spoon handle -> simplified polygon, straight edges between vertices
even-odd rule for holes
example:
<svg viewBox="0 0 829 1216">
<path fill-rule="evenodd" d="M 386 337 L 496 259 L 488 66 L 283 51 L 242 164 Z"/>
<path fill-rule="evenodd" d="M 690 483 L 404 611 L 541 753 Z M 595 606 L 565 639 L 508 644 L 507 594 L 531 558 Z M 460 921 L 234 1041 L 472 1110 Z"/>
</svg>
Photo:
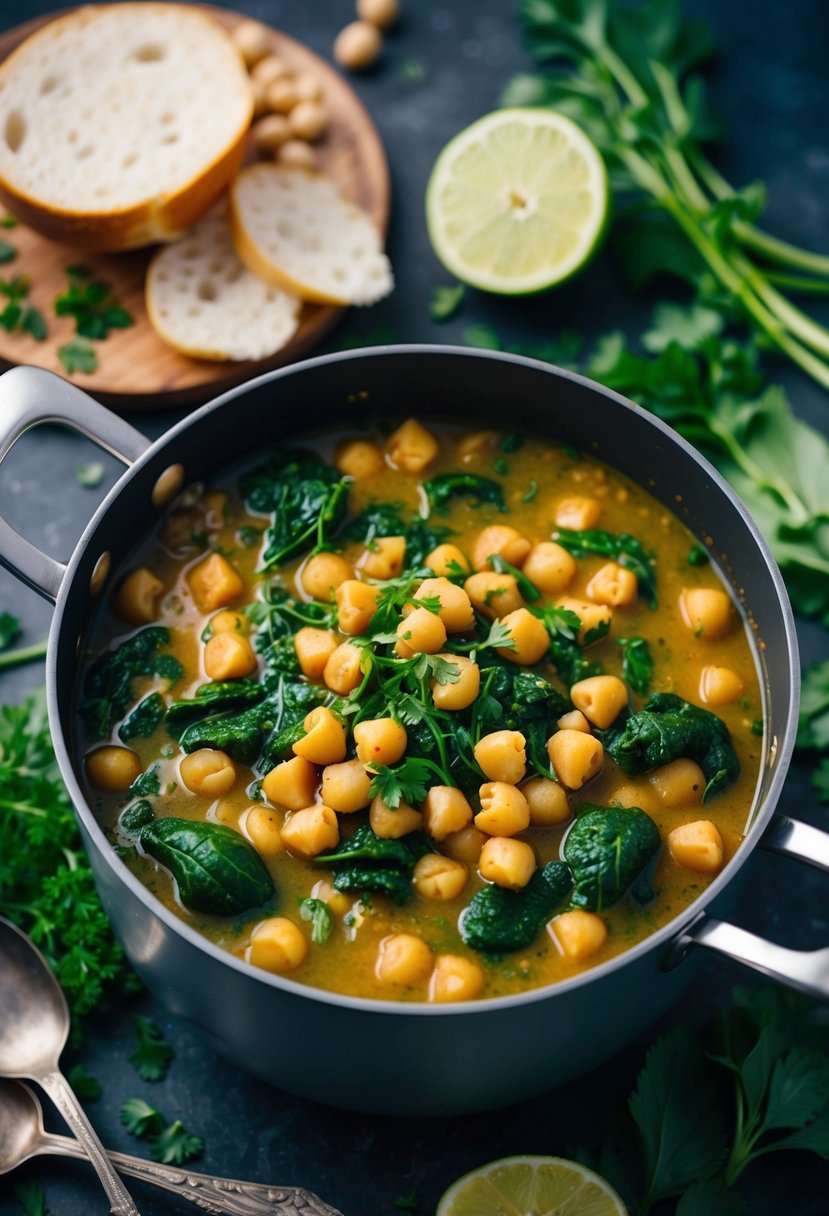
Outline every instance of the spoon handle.
<svg viewBox="0 0 829 1216">
<path fill-rule="evenodd" d="M 112 1216 L 140 1216 L 139 1212 L 109 1159 L 103 1146 L 68 1083 L 59 1071 L 55 1070 L 35 1078 L 51 1098 L 80 1144 L 96 1171 L 109 1200 Z"/>
<path fill-rule="evenodd" d="M 195 1205 L 212 1216 L 343 1216 L 340 1212 L 326 1204 L 314 1194 L 301 1188 L 271 1186 L 191 1172 L 149 1161 L 126 1154 L 110 1151 L 108 1157 L 119 1171 L 146 1183 L 160 1187 Z M 77 1142 L 61 1136 L 44 1135 L 40 1143 L 41 1152 L 84 1159 L 86 1155 Z"/>
</svg>

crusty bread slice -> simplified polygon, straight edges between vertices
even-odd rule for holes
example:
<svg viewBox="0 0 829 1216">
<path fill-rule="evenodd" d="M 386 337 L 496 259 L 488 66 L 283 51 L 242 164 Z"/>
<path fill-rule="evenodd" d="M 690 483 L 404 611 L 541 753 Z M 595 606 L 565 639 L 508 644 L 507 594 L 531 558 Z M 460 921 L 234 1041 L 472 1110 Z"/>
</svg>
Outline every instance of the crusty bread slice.
<svg viewBox="0 0 829 1216">
<path fill-rule="evenodd" d="M 241 259 L 255 274 L 307 300 L 336 305 L 373 304 L 392 290 L 393 278 L 390 262 L 383 252 L 380 233 L 366 213 L 342 196 L 333 182 L 307 170 L 259 162 L 239 172 L 230 189 L 230 221 L 234 244 Z"/>
<path fill-rule="evenodd" d="M 164 341 L 190 357 L 219 361 L 264 359 L 282 348 L 296 331 L 302 302 L 250 273 L 235 255 L 224 210 L 211 212 L 180 240 L 163 248 L 154 258 L 148 270 L 146 286 L 146 306 L 151 323 Z"/>
<path fill-rule="evenodd" d="M 253 108 L 252 90 L 242 58 L 227 34 L 202 11 L 178 3 L 125 3 L 82 7 L 44 26 L 21 45 L 0 67 L 0 194 L 10 210 L 31 227 L 54 239 L 99 250 L 120 250 L 179 235 L 209 208 L 241 164 Z"/>
</svg>

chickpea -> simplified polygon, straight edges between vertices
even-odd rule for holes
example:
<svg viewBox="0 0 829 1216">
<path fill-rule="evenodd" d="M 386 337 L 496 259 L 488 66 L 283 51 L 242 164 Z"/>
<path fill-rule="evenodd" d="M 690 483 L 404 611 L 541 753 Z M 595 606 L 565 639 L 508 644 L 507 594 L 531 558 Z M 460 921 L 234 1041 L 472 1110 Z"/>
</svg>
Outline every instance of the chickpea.
<svg viewBox="0 0 829 1216">
<path fill-rule="evenodd" d="M 351 636 L 358 636 L 364 634 L 375 612 L 379 592 L 377 588 L 353 579 L 348 579 L 337 587 L 335 596 L 338 610 L 338 624 L 341 632 Z"/>
<path fill-rule="evenodd" d="M 473 811 L 466 797 L 459 788 L 447 786 L 433 786 L 428 791 L 422 807 L 424 829 L 431 838 L 439 842 L 472 823 Z"/>
<path fill-rule="evenodd" d="M 481 571 L 491 569 L 491 557 L 498 555 L 511 565 L 520 566 L 527 557 L 532 547 L 530 542 L 515 529 L 505 525 L 490 525 L 481 531 L 475 541 L 473 549 L 473 564 L 476 570 Z"/>
<path fill-rule="evenodd" d="M 406 540 L 404 536 L 392 536 L 390 537 L 377 537 L 372 542 L 372 547 L 366 549 L 357 562 L 357 568 L 365 577 L 381 580 L 391 579 L 400 574 L 403 569 L 406 549 Z"/>
<path fill-rule="evenodd" d="M 652 771 L 646 776 L 649 783 L 658 796 L 663 805 L 672 808 L 698 804 L 701 800 L 707 783 L 704 773 L 698 764 L 689 758 L 679 758 Z"/>
<path fill-rule="evenodd" d="M 287 115 L 297 105 L 298 99 L 292 78 L 287 78 L 276 79 L 265 88 L 265 100 L 267 107 L 278 114 Z"/>
<path fill-rule="evenodd" d="M 351 900 L 348 895 L 337 890 L 327 880 L 319 880 L 311 889 L 311 897 L 322 900 L 336 915 L 343 916 L 348 912 L 351 906 Z"/>
<path fill-rule="evenodd" d="M 311 711 L 305 718 L 303 724 L 306 734 L 291 746 L 294 754 L 319 765 L 326 765 L 344 760 L 346 753 L 346 738 L 342 722 L 326 707 L 320 706 Z"/>
<path fill-rule="evenodd" d="M 578 730 L 588 734 L 592 733 L 590 724 L 581 710 L 575 710 L 564 713 L 556 722 L 558 729 L 569 729 Z"/>
<path fill-rule="evenodd" d="M 486 571 L 471 575 L 464 583 L 464 589 L 467 593 L 474 609 L 490 620 L 505 616 L 522 607 L 524 603 L 514 576 Z"/>
<path fill-rule="evenodd" d="M 242 56 L 248 68 L 252 67 L 270 53 L 271 47 L 271 37 L 267 28 L 259 22 L 252 20 L 243 20 L 232 30 L 231 35 L 232 40 Z"/>
<path fill-rule="evenodd" d="M 443 577 L 424 579 L 414 596 L 415 601 L 436 598 L 441 606 L 438 614 L 446 629 L 446 633 L 461 632 L 473 629 L 475 625 L 475 618 L 470 599 L 465 590 Z M 404 617 L 416 610 L 416 605 L 408 604 L 403 609 Z"/>
<path fill-rule="evenodd" d="M 356 724 L 353 733 L 358 757 L 361 763 L 369 767 L 373 764 L 391 765 L 397 762 L 405 752 L 408 740 L 406 729 L 392 717 L 377 719 L 365 720 Z"/>
<path fill-rule="evenodd" d="M 253 117 L 257 119 L 267 114 L 268 110 L 266 95 L 266 86 L 251 77 L 250 80 L 250 85 L 254 103 L 253 113 Z"/>
<path fill-rule="evenodd" d="M 244 591 L 244 582 L 233 566 L 221 555 L 214 552 L 203 559 L 187 572 L 186 579 L 191 593 L 199 611 L 206 614 L 227 606 L 240 597 Z"/>
<path fill-rule="evenodd" d="M 312 803 L 318 786 L 318 779 L 315 765 L 301 756 L 297 756 L 278 764 L 266 774 L 262 782 L 262 791 L 268 801 L 291 810 L 300 810 Z"/>
<path fill-rule="evenodd" d="M 513 785 L 502 782 L 492 782 L 481 785 L 479 792 L 482 810 L 475 816 L 474 823 L 479 830 L 490 836 L 512 836 L 526 829 L 530 822 L 529 806 L 523 793 Z"/>
<path fill-rule="evenodd" d="M 446 855 L 470 865 L 476 865 L 484 844 L 489 837 L 473 825 L 469 825 L 447 836 L 443 843 L 443 849 Z"/>
<path fill-rule="evenodd" d="M 248 639 L 233 632 L 220 632 L 210 637 L 205 645 L 203 659 L 205 673 L 211 681 L 224 681 L 247 677 L 257 671 L 257 658 Z"/>
<path fill-rule="evenodd" d="M 587 599 L 595 603 L 614 607 L 629 605 L 635 601 L 638 590 L 638 583 L 635 573 L 615 562 L 609 562 L 604 565 L 593 575 L 586 588 L 585 592 Z"/>
<path fill-rule="evenodd" d="M 429 1000 L 434 1003 L 446 1003 L 456 1001 L 473 999 L 479 995 L 484 985 L 484 973 L 478 964 L 462 956 L 443 954 L 437 956 L 429 987 Z"/>
<path fill-rule="evenodd" d="M 422 939 L 412 934 L 400 933 L 385 937 L 380 944 L 375 973 L 378 980 L 384 984 L 396 986 L 411 987 L 426 979 L 432 969 L 433 960 L 430 948 Z"/>
<path fill-rule="evenodd" d="M 291 110 L 288 117 L 291 131 L 294 137 L 311 142 L 318 140 L 326 130 L 328 119 L 326 109 L 321 102 L 314 100 L 300 100 L 297 93 L 298 102 Z"/>
<path fill-rule="evenodd" d="M 720 666 L 706 665 L 702 670 L 700 676 L 699 694 L 701 702 L 718 706 L 734 703 L 740 698 L 743 692 L 743 683 L 738 674 L 729 668 Z"/>
<path fill-rule="evenodd" d="M 601 729 L 607 729 L 628 705 L 628 688 L 620 678 L 610 675 L 598 675 L 580 681 L 570 687 L 570 696 L 574 706 L 583 713 L 590 723 Z"/>
<path fill-rule="evenodd" d="M 395 809 L 390 807 L 377 795 L 371 802 L 369 817 L 370 826 L 377 836 L 387 839 L 397 839 L 421 828 L 422 824 L 422 815 L 412 807 L 401 802 Z"/>
<path fill-rule="evenodd" d="M 211 635 L 215 636 L 220 633 L 227 632 L 235 633 L 243 637 L 249 636 L 250 630 L 250 621 L 244 612 L 228 609 L 224 609 L 217 613 L 209 622 Z"/>
<path fill-rule="evenodd" d="M 330 765 L 323 769 L 321 793 L 323 802 L 337 812 L 346 814 L 355 812 L 368 806 L 371 800 L 371 774 L 367 772 L 361 760 L 356 759 Z"/>
<path fill-rule="evenodd" d="M 596 953 L 604 946 L 608 936 L 605 922 L 595 913 L 579 909 L 574 909 L 555 916 L 548 926 L 548 931 L 564 957 L 571 962 L 583 962 Z"/>
<path fill-rule="evenodd" d="M 425 565 L 431 569 L 438 578 L 462 573 L 467 574 L 471 573 L 471 567 L 468 559 L 458 546 L 450 543 L 445 543 L 439 545 L 428 554 L 425 560 Z"/>
<path fill-rule="evenodd" d="M 415 865 L 412 880 L 415 891 L 422 899 L 435 902 L 447 902 L 457 898 L 468 882 L 468 873 L 466 867 L 457 861 L 437 853 L 430 853 L 420 858 Z"/>
<path fill-rule="evenodd" d="M 239 823 L 245 835 L 264 858 L 273 858 L 285 852 L 285 846 L 281 836 L 281 818 L 272 809 L 260 805 L 249 808 Z"/>
<path fill-rule="evenodd" d="M 383 30 L 391 28 L 397 20 L 399 15 L 398 0 L 357 0 L 356 10 L 359 18 L 374 25 Z"/>
<path fill-rule="evenodd" d="M 703 820 L 679 826 L 668 834 L 667 843 L 670 854 L 676 864 L 685 869 L 702 874 L 715 874 L 722 868 L 724 857 L 724 848 L 722 838 L 717 828 L 711 821 Z"/>
<path fill-rule="evenodd" d="M 367 21 L 357 20 L 342 28 L 334 43 L 333 54 L 338 63 L 349 71 L 363 71 L 370 67 L 378 57 L 382 48 L 382 37 L 377 27 Z"/>
<path fill-rule="evenodd" d="M 612 796 L 612 804 L 627 808 L 635 807 L 650 813 L 658 811 L 661 807 L 660 799 L 656 796 L 653 788 L 643 780 L 638 782 L 631 781 L 615 789 Z"/>
<path fill-rule="evenodd" d="M 125 792 L 140 775 L 142 771 L 141 761 L 135 751 L 116 745 L 104 745 L 87 754 L 84 761 L 87 779 L 94 788 L 103 792 L 116 793 Z"/>
<path fill-rule="evenodd" d="M 404 472 L 419 473 L 425 470 L 439 454 L 439 444 L 435 437 L 415 419 L 407 419 L 389 438 L 386 445 L 387 456 L 394 467 Z"/>
<path fill-rule="evenodd" d="M 553 519 L 557 527 L 580 531 L 595 528 L 599 523 L 602 512 L 601 503 L 595 498 L 576 496 L 572 496 L 560 500 L 555 506 Z"/>
<path fill-rule="evenodd" d="M 524 777 L 526 769 L 526 738 L 520 731 L 500 730 L 482 737 L 474 748 L 474 757 L 480 768 L 490 780 L 516 785 Z"/>
<path fill-rule="evenodd" d="M 357 481 L 368 479 L 381 472 L 384 467 L 383 455 L 378 446 L 368 440 L 344 440 L 337 448 L 335 455 L 335 465 L 342 474 L 353 477 Z"/>
<path fill-rule="evenodd" d="M 398 640 L 395 646 L 395 654 L 407 659 L 416 653 L 436 654 L 447 641 L 447 631 L 441 617 L 425 608 L 416 608 L 411 614 L 400 621 L 396 631 Z"/>
<path fill-rule="evenodd" d="M 601 771 L 604 758 L 604 750 L 600 741 L 592 735 L 586 734 L 580 731 L 566 729 L 558 731 L 549 738 L 547 745 L 548 755 L 558 780 L 568 789 L 577 790 Z"/>
<path fill-rule="evenodd" d="M 431 682 L 431 690 L 433 702 L 437 708 L 453 711 L 458 711 L 471 705 L 477 697 L 480 690 L 480 670 L 477 663 L 464 656 L 446 653 L 439 656 L 455 666 L 459 678 L 454 682 L 439 683 L 435 678 Z"/>
<path fill-rule="evenodd" d="M 123 620 L 135 625 L 151 623 L 156 620 L 158 615 L 158 600 L 164 590 L 164 584 L 155 574 L 146 567 L 140 567 L 126 575 L 113 600 L 112 607 L 116 614 Z"/>
<path fill-rule="evenodd" d="M 264 153 L 273 153 L 293 136 L 291 125 L 285 115 L 275 114 L 270 114 L 259 119 L 251 128 L 250 135 L 253 142 L 258 151 Z"/>
<path fill-rule="evenodd" d="M 265 89 L 276 80 L 291 76 L 291 71 L 286 62 L 279 56 L 275 54 L 267 54 L 254 65 L 250 73 L 251 83 Z"/>
<path fill-rule="evenodd" d="M 540 619 L 535 616 L 527 609 L 522 607 L 502 618 L 502 624 L 508 629 L 513 644 L 511 648 L 503 647 L 495 648 L 500 656 L 520 665 L 535 665 L 546 655 L 550 645 L 550 637 L 546 627 Z"/>
<path fill-rule="evenodd" d="M 494 837 L 489 838 L 483 846 L 479 861 L 479 871 L 483 878 L 499 886 L 517 891 L 526 886 L 537 868 L 535 855 L 530 845 L 522 841 L 508 837 Z"/>
<path fill-rule="evenodd" d="M 572 814 L 567 791 L 557 782 L 537 775 L 525 782 L 520 788 L 528 803 L 531 825 L 540 827 L 557 826 L 567 821 Z"/>
<path fill-rule="evenodd" d="M 329 689 L 341 696 L 346 696 L 360 685 L 363 679 L 362 662 L 367 653 L 361 648 L 347 641 L 337 646 L 327 660 L 323 674 L 324 682 Z"/>
<path fill-rule="evenodd" d="M 322 97 L 322 87 L 320 81 L 313 73 L 306 72 L 300 74 L 295 77 L 294 84 L 297 97 L 299 102 L 306 101 L 319 101 Z"/>
<path fill-rule="evenodd" d="M 557 606 L 573 612 L 580 619 L 580 626 L 577 637 L 580 644 L 584 645 L 589 635 L 596 633 L 595 637 L 591 639 L 591 644 L 607 635 L 612 618 L 612 611 L 609 606 L 595 604 L 569 596 L 562 596 L 557 601 Z"/>
<path fill-rule="evenodd" d="M 345 559 L 336 554 L 326 552 L 313 555 L 307 561 L 301 571 L 300 578 L 302 587 L 306 594 L 317 600 L 326 602 L 330 600 L 332 594 L 344 583 L 353 579 L 353 570 Z"/>
<path fill-rule="evenodd" d="M 274 917 L 261 922 L 253 931 L 250 944 L 246 952 L 246 960 L 253 965 L 278 974 L 286 973 L 297 969 L 306 959 L 308 952 L 308 942 L 301 930 L 291 921 L 283 917 Z"/>
<path fill-rule="evenodd" d="M 565 590 L 572 580 L 576 571 L 576 562 L 570 553 L 562 546 L 553 542 L 543 542 L 533 546 L 522 567 L 523 572 L 538 589 L 548 594 L 555 594 Z"/>
<path fill-rule="evenodd" d="M 218 749 L 201 748 L 182 758 L 179 768 L 181 779 L 186 788 L 196 794 L 212 798 L 218 798 L 228 793 L 236 781 L 237 773 L 232 759 L 223 751 Z"/>
<path fill-rule="evenodd" d="M 300 629 L 294 637 L 294 644 L 297 657 L 302 673 L 311 680 L 318 680 L 322 678 L 328 661 L 338 646 L 336 635 L 330 631 L 314 627 L 307 626 Z"/>
<path fill-rule="evenodd" d="M 278 163 L 288 166 L 313 171 L 317 163 L 317 157 L 313 148 L 304 141 L 296 139 L 289 139 L 278 149 Z"/>
<path fill-rule="evenodd" d="M 290 852 L 302 858 L 311 858 L 335 848 L 339 841 L 339 829 L 337 816 L 334 810 L 321 803 L 317 803 L 289 814 L 281 831 L 283 843 Z"/>
<path fill-rule="evenodd" d="M 491 430 L 485 430 L 478 432 L 473 432 L 461 437 L 457 445 L 458 456 L 463 464 L 470 464 L 481 462 L 497 447 L 501 437 L 497 431 Z"/>
<path fill-rule="evenodd" d="M 724 591 L 712 588 L 686 588 L 681 591 L 679 605 L 684 624 L 697 636 L 705 640 L 711 640 L 724 636 L 729 630 L 732 610 L 730 599 Z"/>
</svg>

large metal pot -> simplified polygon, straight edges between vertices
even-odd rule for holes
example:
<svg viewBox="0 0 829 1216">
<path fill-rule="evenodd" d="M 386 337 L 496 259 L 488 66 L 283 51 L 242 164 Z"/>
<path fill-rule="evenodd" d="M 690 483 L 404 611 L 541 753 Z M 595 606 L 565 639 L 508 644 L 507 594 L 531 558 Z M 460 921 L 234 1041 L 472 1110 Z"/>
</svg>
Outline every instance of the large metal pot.
<svg viewBox="0 0 829 1216">
<path fill-rule="evenodd" d="M 693 960 L 677 966 L 696 946 L 708 947 L 801 990 L 829 997 L 829 951 L 801 952 L 781 948 L 718 919 L 736 899 L 758 845 L 829 870 L 829 835 L 774 813 L 794 741 L 800 676 L 794 622 L 779 571 L 754 522 L 716 471 L 669 428 L 620 396 L 570 372 L 516 356 L 437 346 L 398 346 L 326 356 L 273 372 L 222 395 L 152 443 L 83 393 L 49 372 L 17 368 L 0 377 L 0 461 L 26 428 L 55 421 L 83 433 L 124 461 L 128 469 L 97 510 L 66 567 L 41 553 L 0 520 L 0 561 L 56 605 L 46 669 L 51 726 L 61 770 L 73 800 L 105 909 L 133 965 L 164 1006 L 202 1027 L 219 1049 L 246 1069 L 296 1094 L 347 1108 L 399 1114 L 447 1114 L 507 1104 L 559 1084 L 611 1056 L 666 1010 L 693 976 Z M 586 450 L 635 478 L 679 516 L 699 539 L 713 538 L 713 551 L 750 619 L 765 703 L 765 760 L 745 842 L 724 871 L 681 916 L 626 953 L 567 982 L 510 997 L 444 1006 L 402 1004 L 338 996 L 257 970 L 214 946 L 173 915 L 131 874 L 108 843 L 85 800 L 78 774 L 75 715 L 79 660 L 97 597 L 109 587 L 104 571 L 118 568 L 158 519 L 152 491 L 167 468 L 181 463 L 188 483 L 212 478 L 232 464 L 302 431 L 332 423 L 346 425 L 362 416 L 407 413 L 526 428 Z"/>
</svg>

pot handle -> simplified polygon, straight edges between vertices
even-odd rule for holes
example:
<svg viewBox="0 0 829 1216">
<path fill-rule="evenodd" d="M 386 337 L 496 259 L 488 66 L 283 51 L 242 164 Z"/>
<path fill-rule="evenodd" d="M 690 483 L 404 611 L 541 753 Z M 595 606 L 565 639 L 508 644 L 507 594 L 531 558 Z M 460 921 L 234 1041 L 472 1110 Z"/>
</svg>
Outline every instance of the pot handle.
<svg viewBox="0 0 829 1216">
<path fill-rule="evenodd" d="M 129 466 L 147 450 L 151 441 L 84 392 L 55 374 L 40 368 L 23 366 L 10 369 L 0 377 L 0 463 L 23 433 L 37 425 L 52 423 L 64 426 L 82 434 Z M 45 598 L 55 602 L 66 569 L 65 565 L 40 550 L 0 518 L 0 563 Z"/>
<path fill-rule="evenodd" d="M 786 948 L 730 923 L 715 919 L 702 912 L 673 942 L 663 963 L 663 969 L 671 969 L 683 960 L 694 946 L 705 947 L 753 969 L 787 986 L 820 999 L 829 1000 L 829 947 L 809 951 Z M 778 813 L 773 819 L 760 841 L 760 847 L 788 856 L 829 873 L 829 834 L 800 821 Z"/>
</svg>

